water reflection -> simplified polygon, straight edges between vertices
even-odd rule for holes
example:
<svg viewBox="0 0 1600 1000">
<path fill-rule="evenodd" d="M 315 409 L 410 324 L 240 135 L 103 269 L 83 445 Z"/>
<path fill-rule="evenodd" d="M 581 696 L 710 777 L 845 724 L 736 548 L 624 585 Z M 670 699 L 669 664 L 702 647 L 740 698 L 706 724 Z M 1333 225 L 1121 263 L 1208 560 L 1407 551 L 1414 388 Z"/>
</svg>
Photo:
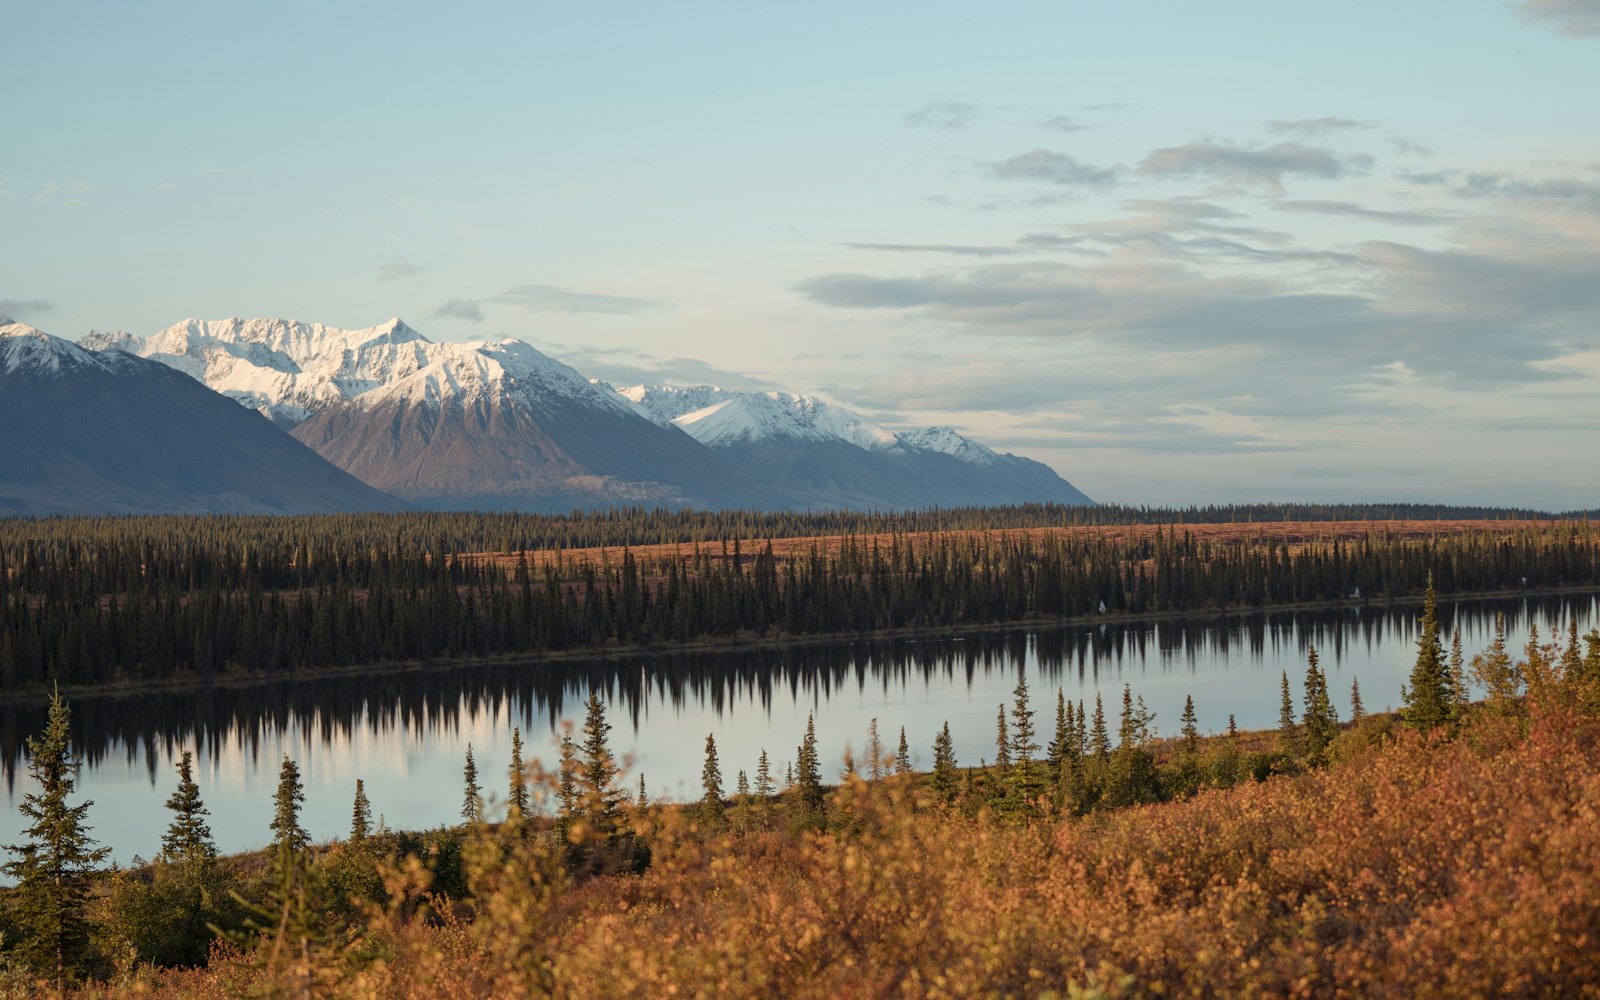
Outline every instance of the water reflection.
<svg viewBox="0 0 1600 1000">
<path fill-rule="evenodd" d="M 226 850 L 263 843 L 279 759 L 286 753 L 300 761 L 306 784 L 308 827 L 318 836 L 340 835 L 355 777 L 362 777 L 377 809 L 395 826 L 420 827 L 453 821 L 459 807 L 461 757 L 469 740 L 486 775 L 498 775 L 515 725 L 548 760 L 562 720 L 576 718 L 590 690 L 598 690 L 610 707 L 616 742 L 660 794 L 695 797 L 704 733 L 716 732 L 728 784 L 766 748 L 780 776 L 813 709 L 825 760 L 837 760 L 848 741 L 860 749 L 868 719 L 876 716 L 891 748 L 902 724 L 924 763 L 936 728 L 948 720 L 964 763 L 992 755 L 995 708 L 1008 699 L 1020 671 L 1030 679 L 1040 731 L 1048 733 L 1056 689 L 1091 705 L 1099 692 L 1113 715 L 1126 682 L 1157 712 L 1157 728 L 1173 732 L 1184 697 L 1193 695 L 1204 730 L 1221 731 L 1232 713 L 1245 728 L 1276 724 L 1279 671 L 1287 671 L 1297 697 L 1307 645 L 1317 645 L 1341 714 L 1347 714 L 1350 683 L 1358 679 L 1369 709 L 1395 704 L 1413 655 L 1418 610 L 1410 609 L 1313 612 L 1019 631 L 951 638 L 897 639 L 717 653 L 673 653 L 617 659 L 508 664 L 354 678 L 304 679 L 257 688 L 78 699 L 72 704 L 74 743 L 86 760 L 80 790 L 98 803 L 91 817 L 120 860 L 152 850 L 166 821 L 161 805 L 172 784 L 172 762 L 184 748 L 194 750 L 219 841 Z M 1496 611 L 1507 615 L 1512 644 L 1520 646 L 1532 622 L 1549 638 L 1575 617 L 1584 631 L 1597 620 L 1596 598 L 1586 597 L 1451 604 L 1440 609 L 1446 634 L 1459 627 L 1468 657 L 1488 643 Z M 0 763 L 13 808 L 27 785 L 21 751 L 23 738 L 43 729 L 45 708 L 37 705 L 0 710 Z"/>
</svg>

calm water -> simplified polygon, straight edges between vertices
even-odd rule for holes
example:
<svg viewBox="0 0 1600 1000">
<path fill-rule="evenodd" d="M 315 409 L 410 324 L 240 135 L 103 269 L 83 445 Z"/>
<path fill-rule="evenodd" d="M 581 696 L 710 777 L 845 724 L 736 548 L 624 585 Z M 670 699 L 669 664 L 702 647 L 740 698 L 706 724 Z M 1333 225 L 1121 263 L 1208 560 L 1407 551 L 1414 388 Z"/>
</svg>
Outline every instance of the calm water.
<svg viewBox="0 0 1600 1000">
<path fill-rule="evenodd" d="M 503 800 L 512 726 L 521 726 L 530 754 L 552 763 L 562 720 L 581 721 L 583 701 L 597 688 L 610 708 L 614 749 L 631 757 L 630 783 L 643 773 L 653 798 L 696 799 L 706 733 L 715 733 L 727 788 L 766 749 L 779 779 L 803 734 L 806 713 L 815 709 L 819 744 L 830 777 L 837 773 L 847 743 L 860 751 L 873 716 L 891 752 L 904 725 L 919 767 L 929 766 L 934 733 L 947 719 L 962 763 L 993 756 L 996 707 L 1009 699 L 1019 672 L 1029 677 L 1043 743 L 1049 737 L 1057 688 L 1090 704 L 1099 691 L 1114 726 L 1124 682 L 1145 698 L 1161 734 L 1175 733 L 1185 695 L 1193 695 L 1203 731 L 1221 732 L 1231 711 L 1244 729 L 1276 726 L 1280 672 L 1287 669 L 1298 704 L 1307 644 L 1317 646 L 1342 718 L 1347 716 L 1351 681 L 1357 679 L 1369 711 L 1395 705 L 1414 658 L 1417 609 L 1351 611 L 1011 632 L 951 639 L 862 642 L 791 649 L 476 667 L 437 673 L 288 683 L 250 690 L 85 699 L 72 703 L 75 744 L 84 757 L 79 793 L 94 800 L 89 821 L 120 862 L 154 853 L 169 817 L 162 805 L 175 784 L 173 761 L 190 748 L 219 847 L 234 851 L 265 844 L 279 762 L 286 752 L 300 763 L 306 792 L 304 823 L 316 838 L 345 835 L 356 778 L 391 827 L 416 829 L 451 823 L 459 814 L 464 750 L 472 743 L 485 790 Z M 1600 599 L 1584 596 L 1446 605 L 1440 613 L 1446 631 L 1459 626 L 1468 658 L 1488 644 L 1496 611 L 1506 613 L 1512 645 L 1520 648 L 1531 621 L 1548 637 L 1575 615 L 1583 632 L 1599 621 Z M 0 832 L 15 843 L 22 825 L 15 806 L 29 786 L 20 740 L 43 729 L 43 707 L 0 709 L 0 753 L 9 807 Z"/>
</svg>

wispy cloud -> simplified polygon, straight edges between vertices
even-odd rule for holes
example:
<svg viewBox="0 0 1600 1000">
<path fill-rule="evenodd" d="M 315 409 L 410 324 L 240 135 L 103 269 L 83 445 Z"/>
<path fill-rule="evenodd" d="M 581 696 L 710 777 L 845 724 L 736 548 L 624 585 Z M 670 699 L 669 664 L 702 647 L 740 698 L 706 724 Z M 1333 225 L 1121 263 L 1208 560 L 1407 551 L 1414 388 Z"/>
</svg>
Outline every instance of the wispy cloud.
<svg viewBox="0 0 1600 1000">
<path fill-rule="evenodd" d="M 665 303 L 651 299 L 575 291 L 564 287 L 538 283 L 521 283 L 496 296 L 492 300 L 513 304 L 532 311 L 573 314 L 631 315 L 664 311 L 668 307 Z"/>
<path fill-rule="evenodd" d="M 904 119 L 904 124 L 909 127 L 954 130 L 965 128 L 975 122 L 979 116 L 980 110 L 977 106 L 964 102 L 941 101 L 928 103 L 907 114 Z"/>
<path fill-rule="evenodd" d="M 1307 200 L 1294 200 L 1275 202 L 1274 207 L 1282 211 L 1340 217 L 1345 217 L 1403 225 L 1436 225 L 1447 221 L 1447 217 L 1434 213 L 1372 209 L 1351 202 L 1334 200 L 1311 199 Z"/>
<path fill-rule="evenodd" d="M 1067 154 L 1039 148 L 988 165 L 990 173 L 999 179 L 1033 181 L 1071 187 L 1090 188 L 1109 188 L 1117 183 L 1117 170 L 1082 162 Z"/>
<path fill-rule="evenodd" d="M 450 299 L 435 309 L 431 315 L 435 318 L 464 320 L 474 322 L 482 322 L 485 318 L 478 300 L 462 299 Z"/>
<path fill-rule="evenodd" d="M 1600 0 L 1522 0 L 1511 5 L 1513 9 L 1530 21 L 1551 27 L 1559 34 L 1570 37 L 1600 37 Z"/>
<path fill-rule="evenodd" d="M 388 261 L 378 267 L 376 277 L 380 281 L 392 281 L 401 280 L 418 277 L 428 269 L 418 265 L 403 257 L 391 257 Z"/>
<path fill-rule="evenodd" d="M 994 245 L 872 243 L 848 242 L 841 245 L 851 249 L 900 253 L 939 253 L 960 256 L 989 257 L 1015 255 L 1023 250 L 1016 246 Z"/>
<path fill-rule="evenodd" d="M 49 313 L 54 310 L 54 305 L 51 301 L 42 299 L 0 299 L 0 317 L 12 320 Z"/>
<path fill-rule="evenodd" d="M 551 343 L 551 351 L 579 370 L 619 387 L 641 384 L 684 386 L 698 384 L 713 384 L 738 391 L 778 388 L 776 384 L 760 377 L 732 371 L 697 358 L 681 356 L 663 358 L 632 348 L 597 347 L 592 345 Z"/>
<path fill-rule="evenodd" d="M 1316 135 L 1333 132 L 1374 128 L 1374 123 L 1339 117 L 1321 117 L 1316 118 L 1285 120 L 1274 120 L 1267 122 L 1267 130 L 1274 134 Z"/>
<path fill-rule="evenodd" d="M 1366 154 L 1342 155 L 1328 149 L 1290 142 L 1263 148 L 1249 148 L 1214 142 L 1199 142 L 1154 150 L 1138 166 L 1139 173 L 1147 176 L 1169 178 L 1212 177 L 1236 189 L 1259 190 L 1282 193 L 1286 176 L 1296 176 L 1333 179 L 1368 172 L 1373 162 Z"/>
<path fill-rule="evenodd" d="M 1038 127 L 1057 132 L 1068 133 L 1084 130 L 1089 127 L 1068 116 L 1060 115 L 1049 115 L 1037 122 Z"/>
</svg>

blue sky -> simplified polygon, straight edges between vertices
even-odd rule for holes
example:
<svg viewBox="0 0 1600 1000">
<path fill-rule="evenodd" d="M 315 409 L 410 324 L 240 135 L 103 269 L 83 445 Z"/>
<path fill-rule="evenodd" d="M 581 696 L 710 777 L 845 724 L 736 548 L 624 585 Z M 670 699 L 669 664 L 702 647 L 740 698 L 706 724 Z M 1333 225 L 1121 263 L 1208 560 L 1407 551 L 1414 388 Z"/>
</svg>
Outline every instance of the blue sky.
<svg viewBox="0 0 1600 1000">
<path fill-rule="evenodd" d="M 364 327 L 396 314 L 438 340 L 518 335 L 592 376 L 817 391 L 895 427 L 950 422 L 991 444 L 1047 461 L 1093 497 L 1139 504 L 1282 498 L 1431 500 L 1578 507 L 1600 496 L 1600 0 L 1445 3 L 594 5 L 33 4 L 0 14 L 8 49 L 0 122 L 0 311 L 73 339 L 95 328 L 148 334 L 187 317 L 278 316 Z"/>
</svg>

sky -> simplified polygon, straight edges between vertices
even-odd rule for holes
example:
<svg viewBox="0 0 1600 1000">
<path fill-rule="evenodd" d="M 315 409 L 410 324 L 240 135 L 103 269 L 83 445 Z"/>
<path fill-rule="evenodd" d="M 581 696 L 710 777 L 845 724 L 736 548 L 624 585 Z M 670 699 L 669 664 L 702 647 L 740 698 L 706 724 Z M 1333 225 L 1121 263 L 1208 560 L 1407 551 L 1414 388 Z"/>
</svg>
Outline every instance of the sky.
<svg viewBox="0 0 1600 1000">
<path fill-rule="evenodd" d="M 593 377 L 815 392 L 895 429 L 948 423 L 995 447 L 1044 461 L 1098 501 L 1179 505 L 1261 500 L 1457 502 L 1569 509 L 1600 506 L 1600 0 L 1345 2 L 632 4 L 17 3 L 0 13 L 7 62 L 0 106 L 0 312 L 73 340 L 95 329 L 149 334 L 187 318 L 287 317 L 358 329 L 397 315 L 437 341 L 520 337 Z"/>
</svg>

